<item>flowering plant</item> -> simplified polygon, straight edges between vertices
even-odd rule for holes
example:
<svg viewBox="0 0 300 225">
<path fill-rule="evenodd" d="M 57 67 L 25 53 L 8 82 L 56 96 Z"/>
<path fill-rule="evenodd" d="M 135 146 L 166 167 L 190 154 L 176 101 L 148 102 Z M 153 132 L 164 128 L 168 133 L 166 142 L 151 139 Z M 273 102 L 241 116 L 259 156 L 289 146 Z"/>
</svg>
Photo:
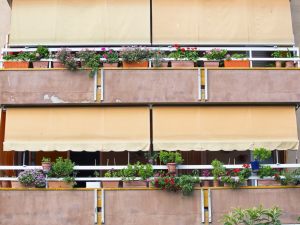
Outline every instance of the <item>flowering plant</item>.
<svg viewBox="0 0 300 225">
<path fill-rule="evenodd" d="M 167 56 L 170 58 L 174 58 L 176 60 L 184 59 L 189 60 L 196 62 L 199 56 L 198 55 L 198 51 L 197 53 L 196 48 L 188 48 L 190 47 L 185 48 L 178 46 L 180 45 L 175 44 L 174 46 L 176 49 L 176 51 L 172 52 Z"/>
<path fill-rule="evenodd" d="M 42 171 L 38 170 L 25 170 L 20 173 L 18 177 L 19 182 L 26 186 L 44 187 L 45 187 L 46 183 L 45 177 Z"/>
<path fill-rule="evenodd" d="M 72 71 L 76 71 L 78 68 L 78 64 L 75 58 L 74 54 L 72 54 L 72 52 L 66 49 L 62 49 L 61 51 L 57 52 L 56 57 L 56 59 L 60 61 L 66 68 Z"/>
<path fill-rule="evenodd" d="M 33 60 L 36 61 L 37 61 L 44 58 L 44 59 L 48 59 L 49 57 L 49 52 L 48 48 L 47 48 L 43 46 L 38 46 L 36 52 L 35 50 L 32 54 L 33 56 Z"/>
<path fill-rule="evenodd" d="M 156 51 L 152 51 L 152 62 L 154 67 L 161 67 L 163 62 L 168 62 L 163 59 L 167 56 L 166 55 L 165 53 L 158 50 Z"/>
<path fill-rule="evenodd" d="M 220 60 L 224 59 L 227 53 L 227 50 L 225 49 L 221 49 L 215 48 L 209 51 L 206 51 L 203 56 L 205 58 L 207 58 L 207 60 L 216 60 L 220 61 Z"/>
<path fill-rule="evenodd" d="M 124 61 L 130 63 L 144 61 L 148 60 L 151 56 L 151 52 L 147 49 L 146 48 L 138 47 L 132 46 L 134 47 L 128 47 L 124 48 L 122 52 L 120 54 L 123 60 Z"/>
<path fill-rule="evenodd" d="M 110 64 L 114 63 L 118 63 L 119 61 L 119 56 L 118 52 L 114 51 L 115 50 L 110 49 L 107 51 L 106 52 L 106 48 L 102 48 L 101 50 L 103 51 L 102 58 L 105 58 L 106 61 L 105 62 Z"/>
<path fill-rule="evenodd" d="M 207 177 L 211 176 L 211 174 L 210 170 L 202 170 L 202 176 Z"/>
<path fill-rule="evenodd" d="M 165 190 L 171 192 L 177 192 L 181 190 L 179 183 L 179 178 L 174 175 L 170 174 L 160 174 L 160 176 L 154 178 L 154 179 L 152 182 L 153 186 L 162 190 Z"/>
<path fill-rule="evenodd" d="M 237 188 L 243 184 L 251 175 L 251 171 L 250 166 L 249 164 L 244 164 L 242 169 L 237 168 L 232 170 L 229 170 L 225 173 L 227 174 L 221 178 L 222 182 L 229 184 L 232 188 Z"/>
<path fill-rule="evenodd" d="M 89 75 L 90 77 L 94 76 L 94 75 L 98 70 L 100 66 L 100 55 L 95 52 L 96 51 L 85 50 L 77 53 L 77 56 L 80 58 L 82 67 L 87 68 L 91 68 L 91 71 Z"/>
</svg>

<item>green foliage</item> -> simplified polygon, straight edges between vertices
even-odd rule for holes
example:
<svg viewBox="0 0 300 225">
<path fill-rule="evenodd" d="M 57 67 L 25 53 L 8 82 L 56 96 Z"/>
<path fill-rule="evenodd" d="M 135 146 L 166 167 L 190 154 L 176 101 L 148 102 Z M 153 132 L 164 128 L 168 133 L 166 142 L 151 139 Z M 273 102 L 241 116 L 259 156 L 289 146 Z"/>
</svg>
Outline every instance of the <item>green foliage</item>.
<svg viewBox="0 0 300 225">
<path fill-rule="evenodd" d="M 225 170 L 226 172 L 226 170 L 223 164 L 223 163 L 216 159 L 212 161 L 211 165 L 213 166 L 212 173 L 212 174 L 214 178 L 214 180 L 218 180 L 218 178 L 226 174 Z"/>
<path fill-rule="evenodd" d="M 161 67 L 163 62 L 164 62 L 164 58 L 166 57 L 165 53 L 160 51 L 152 51 L 152 62 L 153 67 Z"/>
<path fill-rule="evenodd" d="M 195 184 L 199 183 L 200 181 L 201 180 L 197 177 L 194 177 L 190 175 L 183 175 L 179 177 L 179 185 L 184 196 L 185 195 L 189 195 L 193 192 Z"/>
<path fill-rule="evenodd" d="M 160 153 L 159 157 L 160 161 L 164 163 L 164 164 L 171 163 L 181 164 L 184 161 L 180 153 L 178 152 L 172 152 L 164 151 L 160 151 Z"/>
<path fill-rule="evenodd" d="M 121 58 L 122 56 L 123 61 L 130 63 L 144 61 L 148 60 L 151 56 L 151 52 L 147 49 L 139 47 L 134 47 L 134 46 L 132 47 L 128 47 L 123 50 L 120 54 Z"/>
<path fill-rule="evenodd" d="M 203 56 L 205 58 L 207 58 L 207 60 L 217 60 L 219 61 L 224 59 L 227 53 L 227 50 L 225 49 L 220 49 L 216 48 L 209 51 L 206 51 Z"/>
<path fill-rule="evenodd" d="M 59 178 L 63 178 L 65 182 L 73 182 L 74 180 L 74 168 L 75 164 L 69 159 L 64 159 L 61 157 L 60 157 L 56 159 L 56 160 L 53 164 L 48 174 L 49 177 Z"/>
<path fill-rule="evenodd" d="M 257 173 L 260 178 L 269 177 L 275 176 L 274 175 L 278 172 L 275 169 L 271 168 L 271 166 L 260 166 L 260 167 Z"/>
<path fill-rule="evenodd" d="M 91 69 L 91 70 L 89 74 L 90 77 L 93 77 L 94 75 L 98 70 L 100 66 L 100 55 L 93 51 L 88 50 L 84 50 L 77 53 L 77 56 L 80 60 L 82 64 L 83 68 L 87 68 Z"/>
<path fill-rule="evenodd" d="M 9 61 L 34 61 L 34 57 L 35 58 L 33 54 L 29 52 L 20 52 L 16 54 L 8 54 L 4 56 L 3 57 L 4 60 Z"/>
<path fill-rule="evenodd" d="M 49 52 L 48 48 L 47 48 L 43 46 L 38 46 L 36 51 L 32 53 L 33 57 L 33 61 L 37 61 L 41 59 L 48 59 L 49 57 Z"/>
<path fill-rule="evenodd" d="M 296 185 L 300 184 L 300 170 L 298 167 L 298 169 L 291 171 L 283 171 L 280 178 L 279 176 L 277 179 L 282 185 Z"/>
<path fill-rule="evenodd" d="M 104 176 L 109 178 L 110 177 L 120 177 L 120 172 L 116 170 L 112 170 L 114 169 L 107 171 L 104 175 Z"/>
<path fill-rule="evenodd" d="M 283 56 L 283 52 L 281 51 L 276 51 L 272 53 L 271 56 L 275 58 L 282 58 Z"/>
<path fill-rule="evenodd" d="M 176 49 L 177 50 L 172 52 L 167 56 L 170 58 L 174 58 L 176 60 L 180 60 L 184 59 L 196 62 L 199 57 L 198 52 L 197 53 L 196 49 L 186 48 L 181 48 L 180 46 L 176 45 L 175 44 Z"/>
<path fill-rule="evenodd" d="M 264 148 L 255 148 L 253 152 L 253 156 L 255 160 L 263 161 L 269 159 L 271 157 L 272 153 L 271 151 Z"/>
<path fill-rule="evenodd" d="M 106 60 L 105 62 L 112 64 L 113 63 L 118 63 L 119 61 L 119 56 L 118 52 L 115 51 L 111 49 L 110 49 L 107 51 L 103 52 L 102 57 L 103 58 L 107 59 Z"/>
<path fill-rule="evenodd" d="M 224 225 L 281 225 L 281 222 L 279 218 L 281 215 L 281 209 L 277 207 L 274 207 L 269 209 L 265 209 L 261 206 L 258 207 L 257 207 L 246 209 L 236 208 L 231 213 L 224 215 L 223 219 Z"/>
<path fill-rule="evenodd" d="M 244 164 L 242 169 L 236 168 L 238 169 L 229 170 L 226 172 L 226 176 L 222 176 L 221 179 L 222 182 L 225 183 L 229 184 L 232 188 L 237 188 L 244 184 L 247 179 L 251 176 L 251 169 L 248 167 L 251 167 L 247 164 Z"/>
<path fill-rule="evenodd" d="M 42 171 L 38 170 L 24 170 L 26 171 L 22 171 L 18 176 L 18 181 L 24 185 L 27 186 L 34 186 L 40 188 L 45 187 L 46 183 L 45 177 Z"/>
<path fill-rule="evenodd" d="M 120 171 L 120 175 L 124 181 L 131 181 L 135 179 L 136 177 L 140 177 L 143 179 L 141 180 L 146 180 L 148 178 L 153 176 L 153 168 L 151 164 L 142 164 L 139 162 L 135 163 L 137 164 L 132 165 L 130 164 L 125 168 Z"/>
<path fill-rule="evenodd" d="M 56 57 L 66 68 L 71 71 L 76 71 L 78 68 L 78 64 L 76 60 L 74 55 L 69 51 L 66 49 L 62 49 L 61 51 L 57 52 Z"/>
<path fill-rule="evenodd" d="M 51 162 L 51 158 L 45 157 L 43 157 L 41 161 L 43 163 L 50 163 Z"/>
<path fill-rule="evenodd" d="M 245 54 L 241 54 L 235 53 L 231 55 L 229 54 L 226 55 L 226 60 L 239 59 L 243 59 L 247 58 L 247 55 Z"/>
</svg>

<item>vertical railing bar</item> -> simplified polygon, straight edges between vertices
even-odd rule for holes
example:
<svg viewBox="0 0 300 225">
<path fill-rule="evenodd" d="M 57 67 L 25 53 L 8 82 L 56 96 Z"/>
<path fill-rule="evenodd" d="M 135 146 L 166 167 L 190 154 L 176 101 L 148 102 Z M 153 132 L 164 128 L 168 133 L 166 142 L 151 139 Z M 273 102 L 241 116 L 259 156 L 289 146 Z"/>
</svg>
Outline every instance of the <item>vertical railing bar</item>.
<svg viewBox="0 0 300 225">
<path fill-rule="evenodd" d="M 101 220 L 103 221 L 101 221 L 103 225 L 105 222 L 105 201 L 104 203 L 105 199 L 105 191 L 106 190 L 102 189 L 101 198 L 102 199 L 101 204 L 101 215 L 102 213 Z"/>
<path fill-rule="evenodd" d="M 208 207 L 209 219 L 209 223 L 213 222 L 212 221 L 212 214 L 211 210 L 212 212 L 211 199 L 211 189 L 208 189 Z"/>
<path fill-rule="evenodd" d="M 93 100 L 96 101 L 97 101 L 97 93 L 98 87 L 97 83 L 98 77 L 98 72 L 97 69 L 94 73 L 94 93 Z"/>
<path fill-rule="evenodd" d="M 205 71 L 205 85 L 204 83 L 205 87 L 204 86 L 205 89 L 205 100 L 208 100 L 208 69 L 207 68 L 203 71 Z"/>
<path fill-rule="evenodd" d="M 204 201 L 204 191 L 205 190 L 201 189 L 201 219 L 202 223 L 205 223 L 205 216 Z"/>
<path fill-rule="evenodd" d="M 97 204 L 98 200 L 97 189 L 94 189 L 94 223 L 97 224 L 98 222 L 98 215 Z"/>
<path fill-rule="evenodd" d="M 105 70 L 101 69 L 101 96 L 100 100 L 103 101 L 104 99 L 104 71 Z"/>
<path fill-rule="evenodd" d="M 252 57 L 253 56 L 252 49 L 250 49 L 249 52 L 250 64 L 250 68 L 253 68 L 253 64 Z"/>
<path fill-rule="evenodd" d="M 202 69 L 198 68 L 198 100 L 201 101 L 202 99 L 202 92 L 201 77 L 201 70 Z"/>
</svg>

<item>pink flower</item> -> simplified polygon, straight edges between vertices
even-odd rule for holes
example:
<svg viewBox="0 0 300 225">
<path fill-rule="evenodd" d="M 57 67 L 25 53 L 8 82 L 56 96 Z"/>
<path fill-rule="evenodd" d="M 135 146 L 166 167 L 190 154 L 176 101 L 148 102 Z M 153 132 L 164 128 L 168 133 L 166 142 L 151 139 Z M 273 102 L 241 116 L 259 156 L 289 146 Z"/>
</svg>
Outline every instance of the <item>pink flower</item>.
<svg viewBox="0 0 300 225">
<path fill-rule="evenodd" d="M 103 56 L 106 60 L 108 58 L 107 54 L 104 54 Z"/>
<path fill-rule="evenodd" d="M 102 46 L 101 51 L 105 51 L 107 49 L 103 47 Z"/>
<path fill-rule="evenodd" d="M 110 49 L 109 52 L 111 54 L 114 52 Z"/>
</svg>

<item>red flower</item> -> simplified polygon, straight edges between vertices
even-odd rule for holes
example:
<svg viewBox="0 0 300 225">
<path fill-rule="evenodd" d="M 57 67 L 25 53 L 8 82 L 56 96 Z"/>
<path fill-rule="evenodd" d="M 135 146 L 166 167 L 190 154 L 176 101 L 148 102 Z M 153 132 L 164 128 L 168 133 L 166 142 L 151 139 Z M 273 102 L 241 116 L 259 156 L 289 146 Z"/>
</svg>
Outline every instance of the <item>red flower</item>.
<svg viewBox="0 0 300 225">
<path fill-rule="evenodd" d="M 240 171 L 240 169 L 236 168 L 238 169 L 234 169 L 233 172 L 235 173 L 239 173 Z"/>
<path fill-rule="evenodd" d="M 243 164 L 243 168 L 250 168 L 250 165 L 248 164 Z"/>
<path fill-rule="evenodd" d="M 179 49 L 183 52 L 185 52 L 185 49 L 183 48 Z"/>
<path fill-rule="evenodd" d="M 174 44 L 175 49 L 176 48 L 179 48 L 179 45 L 178 44 Z"/>
</svg>

